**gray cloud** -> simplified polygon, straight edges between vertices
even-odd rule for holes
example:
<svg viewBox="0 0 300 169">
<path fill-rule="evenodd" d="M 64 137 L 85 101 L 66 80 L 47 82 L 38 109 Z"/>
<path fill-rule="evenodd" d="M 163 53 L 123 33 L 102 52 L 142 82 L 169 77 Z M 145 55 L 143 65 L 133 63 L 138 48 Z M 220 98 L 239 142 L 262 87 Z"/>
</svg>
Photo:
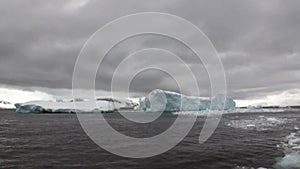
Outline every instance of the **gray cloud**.
<svg viewBox="0 0 300 169">
<path fill-rule="evenodd" d="M 0 85 L 16 86 L 20 88 L 50 88 L 44 90 L 63 89 L 70 89 L 72 85 L 72 73 L 77 56 L 81 48 L 92 33 L 105 24 L 121 16 L 138 12 L 153 11 L 171 13 L 189 20 L 207 34 L 219 52 L 224 66 L 227 79 L 229 95 L 237 99 L 244 99 L 267 95 L 275 92 L 299 88 L 300 80 L 300 35 L 299 8 L 300 2 L 296 0 L 285 1 L 275 0 L 271 2 L 267 1 L 214 0 L 210 1 L 192 0 L 187 2 L 174 0 L 166 1 L 147 1 L 131 0 L 127 1 L 105 0 L 98 1 L 94 0 L 87 1 L 56 0 L 52 1 L 26 0 L 21 1 L 1 0 L 0 5 L 0 72 Z M 178 42 L 169 38 L 154 36 L 142 36 L 129 39 L 114 47 L 112 51 L 108 54 L 98 72 L 96 83 L 97 90 L 109 91 L 112 73 L 121 60 L 131 53 L 137 50 L 150 47 L 158 47 L 169 50 L 180 56 L 196 72 L 198 82 L 204 95 L 208 95 L 210 86 L 208 76 L 201 62 L 188 49 Z M 145 93 L 154 88 L 160 88 L 174 90 L 178 90 L 177 86 L 167 74 L 155 71 L 149 71 L 139 75 L 132 83 L 131 90 L 138 93 Z M 171 62 L 166 61 L 161 64 L 167 64 L 174 68 L 181 66 Z M 89 60 L 82 64 L 88 69 L 93 60 Z M 131 64 L 148 64 L 142 60 Z M 185 80 L 185 76 L 181 75 L 182 79 Z M 123 79 L 126 80 L 126 72 Z"/>
</svg>

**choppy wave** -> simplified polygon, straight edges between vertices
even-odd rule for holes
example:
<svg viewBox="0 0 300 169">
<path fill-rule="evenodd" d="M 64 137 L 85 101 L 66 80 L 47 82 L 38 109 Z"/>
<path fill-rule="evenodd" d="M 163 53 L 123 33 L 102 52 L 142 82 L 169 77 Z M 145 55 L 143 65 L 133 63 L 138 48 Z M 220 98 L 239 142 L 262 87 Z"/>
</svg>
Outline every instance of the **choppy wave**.
<svg viewBox="0 0 300 169">
<path fill-rule="evenodd" d="M 285 118 L 267 117 L 263 116 L 259 116 L 251 119 L 246 119 L 232 120 L 226 125 L 235 128 L 246 129 L 250 129 L 260 131 L 269 130 L 275 127 L 282 125 L 291 121 L 293 121 L 293 120 Z"/>
<path fill-rule="evenodd" d="M 293 109 L 275 108 L 256 109 L 245 109 L 237 108 L 235 109 L 225 110 L 219 111 L 221 110 L 212 110 L 194 111 L 186 111 L 174 112 L 171 114 L 178 115 L 190 115 L 195 116 L 193 115 L 200 116 L 212 115 L 221 114 L 225 114 L 242 113 L 279 113 L 289 111 L 294 111 Z M 298 111 L 297 109 L 296 111 Z"/>
</svg>

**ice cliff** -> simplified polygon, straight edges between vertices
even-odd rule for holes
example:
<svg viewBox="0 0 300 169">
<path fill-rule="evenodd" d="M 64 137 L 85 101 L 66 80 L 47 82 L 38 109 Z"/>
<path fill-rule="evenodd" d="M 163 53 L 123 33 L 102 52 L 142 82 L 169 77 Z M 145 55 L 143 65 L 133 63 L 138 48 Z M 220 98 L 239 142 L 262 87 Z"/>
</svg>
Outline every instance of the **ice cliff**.
<svg viewBox="0 0 300 169">
<path fill-rule="evenodd" d="M 136 110 L 143 111 L 151 111 L 155 112 L 160 111 L 168 112 L 189 111 L 195 111 L 211 109 L 212 110 L 225 110 L 234 109 L 236 104 L 234 100 L 224 95 L 219 94 L 215 96 L 210 100 L 197 97 L 187 96 L 178 93 L 156 89 L 151 92 L 144 98 L 139 99 L 139 106 L 136 107 Z"/>
</svg>

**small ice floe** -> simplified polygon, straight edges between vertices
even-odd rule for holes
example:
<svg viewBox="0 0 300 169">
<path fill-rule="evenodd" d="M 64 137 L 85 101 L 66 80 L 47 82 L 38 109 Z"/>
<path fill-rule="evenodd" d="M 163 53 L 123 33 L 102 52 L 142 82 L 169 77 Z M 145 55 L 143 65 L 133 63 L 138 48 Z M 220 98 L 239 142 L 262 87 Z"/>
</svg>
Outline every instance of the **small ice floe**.
<svg viewBox="0 0 300 169">
<path fill-rule="evenodd" d="M 204 112 L 198 111 L 181 111 L 179 112 L 172 112 L 173 115 L 179 115 L 194 116 L 203 116 L 206 114 Z"/>
<path fill-rule="evenodd" d="M 246 119 L 240 120 L 232 120 L 226 125 L 234 128 L 247 129 L 251 129 L 259 131 L 268 130 L 272 128 L 273 127 L 281 125 L 287 123 L 289 120 L 285 118 L 280 118 L 270 117 L 260 116 L 258 117 L 253 119 L 249 119 L 245 120 Z"/>
<path fill-rule="evenodd" d="M 249 124 L 245 127 L 250 128 L 254 128 L 255 126 L 255 124 Z"/>
<path fill-rule="evenodd" d="M 282 122 L 278 119 L 273 117 L 270 117 L 266 118 L 267 121 L 271 123 L 278 123 Z"/>
<path fill-rule="evenodd" d="M 300 129 L 296 126 L 294 126 L 295 131 L 296 130 L 298 130 Z"/>
<path fill-rule="evenodd" d="M 275 168 L 282 169 L 299 169 L 300 167 L 300 156 L 299 152 L 291 152 L 293 153 L 286 154 L 275 166 Z"/>
<path fill-rule="evenodd" d="M 291 133 L 290 135 L 286 136 L 284 140 L 281 144 L 282 149 L 283 148 L 285 155 L 285 156 L 280 159 L 275 165 L 274 167 L 280 169 L 299 169 L 300 167 L 300 131 L 296 132 L 298 133 Z"/>
<path fill-rule="evenodd" d="M 256 169 L 253 167 L 239 166 L 238 166 L 237 166 L 233 169 Z M 261 167 L 256 168 L 259 169 L 266 169 L 268 168 Z"/>
</svg>

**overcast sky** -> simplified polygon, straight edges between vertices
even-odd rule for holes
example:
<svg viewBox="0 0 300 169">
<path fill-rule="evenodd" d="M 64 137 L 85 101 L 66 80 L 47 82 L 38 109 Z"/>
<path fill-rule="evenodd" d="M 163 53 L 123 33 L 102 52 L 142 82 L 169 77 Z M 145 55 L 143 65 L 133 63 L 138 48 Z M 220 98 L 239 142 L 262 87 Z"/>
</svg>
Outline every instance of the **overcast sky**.
<svg viewBox="0 0 300 169">
<path fill-rule="evenodd" d="M 26 92 L 35 91 L 36 99 L 40 99 L 55 97 L 71 98 L 72 76 L 75 62 L 80 50 L 88 38 L 97 30 L 109 22 L 122 16 L 139 12 L 161 12 L 173 14 L 186 19 L 201 29 L 213 43 L 222 60 L 226 74 L 228 89 L 228 95 L 238 100 L 262 102 L 272 102 L 272 104 L 300 104 L 300 18 L 300 0 L 274 0 L 270 1 L 264 0 L 191 0 L 187 1 L 171 0 L 160 1 L 140 0 L 53 0 L 49 1 L 33 0 L 0 0 L 0 7 L 0 94 L 0 99 L 5 100 L 8 96 L 10 91 L 14 97 L 18 97 L 16 93 L 26 90 Z M 111 80 L 111 75 L 120 60 L 136 50 L 151 47 L 158 47 L 170 50 L 184 58 L 191 67 L 202 69 L 203 67 L 200 62 L 195 64 L 192 54 L 178 42 L 168 38 L 148 35 L 129 39 L 113 48 L 104 61 L 97 77 L 96 84 L 99 95 L 107 93 Z M 132 82 L 131 90 L 134 96 L 141 96 L 156 88 L 178 91 L 178 87 L 175 81 L 168 75 L 162 72 L 151 70 L 139 74 Z M 201 93 L 205 96 L 209 95 L 209 80 L 204 70 L 196 76 L 201 86 Z M 84 65 L 88 68 L 91 61 L 87 61 Z M 165 61 L 172 67 L 179 66 Z M 126 79 L 126 73 L 124 72 L 123 78 Z"/>
</svg>

